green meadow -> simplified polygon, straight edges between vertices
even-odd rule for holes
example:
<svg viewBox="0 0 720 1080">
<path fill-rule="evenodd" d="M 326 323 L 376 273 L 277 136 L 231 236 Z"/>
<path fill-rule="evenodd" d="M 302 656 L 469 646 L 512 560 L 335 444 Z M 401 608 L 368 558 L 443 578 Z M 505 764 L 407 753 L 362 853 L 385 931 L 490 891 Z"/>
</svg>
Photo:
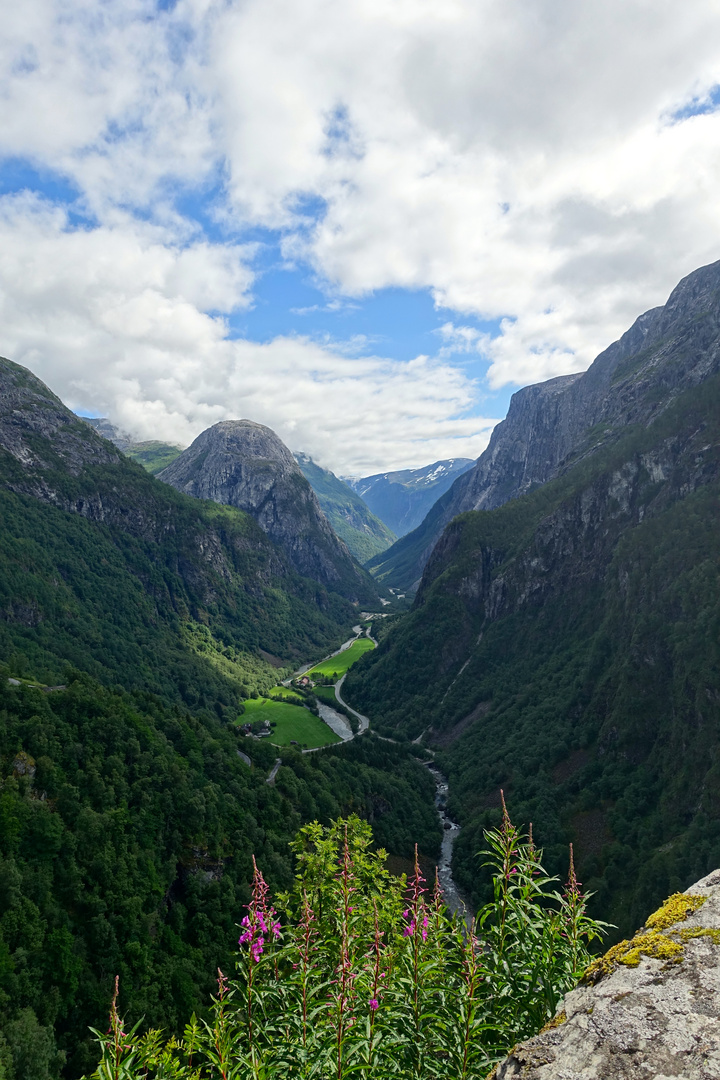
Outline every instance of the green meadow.
<svg viewBox="0 0 720 1080">
<path fill-rule="evenodd" d="M 291 688 L 280 685 L 275 685 L 267 691 L 265 696 L 274 699 L 280 699 L 284 701 L 299 705 L 303 705 L 303 697 Z"/>
<path fill-rule="evenodd" d="M 367 638 L 363 637 L 358 639 L 346 650 L 322 662 L 311 669 L 306 674 L 311 678 L 316 675 L 339 678 L 346 673 L 351 666 L 366 652 L 374 648 L 373 642 Z"/>
<path fill-rule="evenodd" d="M 245 711 L 239 722 L 254 722 L 258 720 L 266 720 L 275 726 L 268 741 L 280 746 L 289 745 L 292 740 L 309 749 L 340 742 L 340 738 L 321 720 L 306 708 L 280 701 L 267 698 L 248 699 L 245 703 Z"/>
<path fill-rule="evenodd" d="M 337 706 L 337 699 L 336 699 L 334 686 L 315 686 L 311 692 L 321 701 L 333 707 Z"/>
</svg>

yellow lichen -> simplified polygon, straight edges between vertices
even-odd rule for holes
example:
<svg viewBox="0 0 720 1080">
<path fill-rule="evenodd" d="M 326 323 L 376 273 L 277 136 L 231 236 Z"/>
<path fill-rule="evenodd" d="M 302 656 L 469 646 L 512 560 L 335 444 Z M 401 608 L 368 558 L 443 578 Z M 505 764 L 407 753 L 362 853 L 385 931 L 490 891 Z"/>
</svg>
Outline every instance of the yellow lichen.
<svg viewBox="0 0 720 1080">
<path fill-rule="evenodd" d="M 645 933 L 639 933 L 632 939 L 626 952 L 616 960 L 626 966 L 634 967 L 638 966 L 641 957 L 645 956 L 660 959 L 671 959 L 682 954 L 682 945 L 656 930 Z"/>
<path fill-rule="evenodd" d="M 560 1026 L 567 1021 L 567 1016 L 564 1010 L 558 1013 L 541 1028 L 539 1034 L 543 1034 Z"/>
<path fill-rule="evenodd" d="M 683 921 L 691 914 L 698 910 L 705 902 L 707 897 L 700 895 L 690 896 L 686 894 L 676 893 L 669 897 L 658 910 L 648 917 L 646 921 L 646 927 L 660 931 L 664 930 L 678 922 Z"/>
<path fill-rule="evenodd" d="M 646 926 L 629 941 L 625 940 L 612 947 L 605 955 L 594 960 L 585 971 L 584 979 L 593 982 L 612 972 L 620 964 L 632 967 L 638 966 L 642 956 L 668 960 L 681 959 L 684 946 L 662 932 L 677 923 L 683 921 L 703 905 L 708 897 L 676 893 L 669 897 L 662 906 L 647 919 Z M 709 936 L 715 941 L 713 933 L 695 933 L 691 927 L 683 931 L 673 931 L 685 941 L 690 937 Z"/>
<path fill-rule="evenodd" d="M 708 937 L 715 945 L 720 945 L 720 928 L 692 927 L 690 928 L 683 928 L 676 932 L 683 942 L 703 937 Z"/>
</svg>

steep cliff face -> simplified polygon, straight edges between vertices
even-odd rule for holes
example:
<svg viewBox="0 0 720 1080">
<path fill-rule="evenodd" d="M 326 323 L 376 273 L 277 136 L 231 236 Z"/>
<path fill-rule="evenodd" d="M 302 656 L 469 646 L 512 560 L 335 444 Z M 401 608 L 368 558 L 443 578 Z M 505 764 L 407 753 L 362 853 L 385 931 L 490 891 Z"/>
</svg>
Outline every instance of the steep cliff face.
<svg viewBox="0 0 720 1080">
<path fill-rule="evenodd" d="M 600 897 L 604 913 L 627 931 L 648 905 L 720 862 L 720 565 L 720 377 L 716 336 L 643 395 L 632 386 L 624 396 L 625 415 L 635 420 L 594 446 L 597 431 L 558 469 L 555 478 L 493 510 L 464 512 L 449 524 L 428 561 L 413 611 L 348 681 L 352 701 L 387 735 L 421 736 L 441 749 L 462 831 L 456 846 L 456 878 L 482 901 L 482 875 L 473 858 L 502 786 L 518 818 L 535 823 L 554 854 L 569 840 L 575 844 L 583 878 Z"/>
<path fill-rule="evenodd" d="M 407 588 L 416 588 L 428 559 L 445 526 L 458 514 L 471 510 L 494 509 L 557 476 L 581 458 L 595 453 L 621 436 L 627 424 L 648 423 L 684 391 L 698 384 L 720 369 L 718 330 L 720 323 L 720 262 L 701 268 L 681 281 L 665 305 L 644 313 L 621 338 L 598 356 L 586 373 L 561 377 L 521 390 L 513 396 L 506 419 L 494 429 L 489 445 L 472 469 L 461 476 L 431 510 L 421 525 L 372 562 L 373 572 L 384 581 Z"/>
<path fill-rule="evenodd" d="M 290 451 L 270 428 L 247 420 L 220 422 L 204 432 L 170 465 L 158 474 L 158 478 L 186 494 L 239 508 L 252 515 L 266 534 L 284 551 L 297 571 L 320 582 L 353 600 L 366 600 L 374 596 L 374 588 L 370 578 L 354 561 L 345 543 L 336 536 L 321 509 L 317 498 Z"/>
</svg>

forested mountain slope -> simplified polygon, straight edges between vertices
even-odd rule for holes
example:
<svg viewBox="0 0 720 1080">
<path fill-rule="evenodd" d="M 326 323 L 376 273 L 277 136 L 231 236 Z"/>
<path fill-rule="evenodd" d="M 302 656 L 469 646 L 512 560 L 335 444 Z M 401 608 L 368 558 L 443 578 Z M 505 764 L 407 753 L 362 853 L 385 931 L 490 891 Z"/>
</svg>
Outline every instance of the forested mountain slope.
<svg viewBox="0 0 720 1080">
<path fill-rule="evenodd" d="M 473 858 L 503 787 L 519 819 L 533 822 L 556 869 L 566 843 L 574 841 L 584 884 L 597 892 L 596 909 L 627 931 L 658 901 L 720 863 L 720 351 L 718 293 L 707 290 L 701 304 L 688 306 L 688 320 L 625 367 L 615 363 L 615 394 L 622 390 L 627 424 L 594 430 L 595 452 L 579 452 L 556 479 L 493 510 L 461 514 L 446 528 L 428 563 L 413 611 L 347 679 L 352 698 L 385 734 L 415 737 L 423 732 L 449 772 L 452 806 L 464 827 L 456 848 L 457 877 L 478 896 L 483 877 Z"/>
<path fill-rule="evenodd" d="M 121 1008 L 172 1033 L 209 999 L 218 965 L 230 971 L 254 853 L 275 890 L 291 885 L 293 869 L 289 843 L 301 823 L 355 812 L 372 821 L 376 840 L 401 856 L 410 856 L 415 840 L 431 855 L 440 841 L 431 777 L 404 750 L 371 738 L 306 756 L 241 736 L 235 721 L 247 696 L 278 681 L 278 664 L 317 658 L 340 642 L 358 614 L 347 600 L 298 574 L 252 518 L 233 508 L 190 498 L 157 481 L 81 421 L 28 371 L 3 359 L 0 363 L 0 1040 L 0 1077 L 74 1080 L 98 1061 L 88 1025 L 104 1029 L 114 976 L 121 975 Z M 266 781 L 278 753 L 283 762 L 271 787 Z"/>
<path fill-rule="evenodd" d="M 291 565 L 300 573 L 343 595 L 352 601 L 367 604 L 378 600 L 372 578 L 354 560 L 345 544 L 333 531 L 321 509 L 316 496 L 290 451 L 271 429 L 248 420 L 221 421 L 202 433 L 186 450 L 158 475 L 160 479 L 186 494 L 239 508 L 253 516 L 263 530 L 285 554 Z"/>
<path fill-rule="evenodd" d="M 316 494 L 322 509 L 335 532 L 347 545 L 352 554 L 361 564 L 390 546 L 396 538 L 394 533 L 378 518 L 374 515 L 355 491 L 331 472 L 318 465 L 307 454 L 296 452 L 295 457 L 301 470 Z"/>
<path fill-rule="evenodd" d="M 274 677 L 267 656 L 292 664 L 315 655 L 338 640 L 351 624 L 356 612 L 345 599 L 298 574 L 250 516 L 239 511 L 183 496 L 156 480 L 72 414 L 43 384 L 22 367 L 0 360 L 0 497 L 3 519 L 0 577 L 0 647 L 6 657 L 15 649 L 25 656 L 35 678 L 58 683 L 64 662 L 73 663 L 103 680 L 149 689 L 193 706 L 204 695 L 229 705 Z"/>
<path fill-rule="evenodd" d="M 666 304 L 640 316 L 630 330 L 597 357 L 586 373 L 561 377 L 525 388 L 513 395 L 506 419 L 495 427 L 488 446 L 473 468 L 457 479 L 449 490 L 436 502 L 421 525 L 371 562 L 370 569 L 385 584 L 411 590 L 418 586 L 425 565 L 445 526 L 458 514 L 470 510 L 493 509 L 551 479 L 584 455 L 593 453 L 622 435 L 627 423 L 647 423 L 680 392 L 699 383 L 717 368 L 718 292 L 720 285 L 720 263 L 715 263 L 691 273 L 676 286 Z"/>
</svg>

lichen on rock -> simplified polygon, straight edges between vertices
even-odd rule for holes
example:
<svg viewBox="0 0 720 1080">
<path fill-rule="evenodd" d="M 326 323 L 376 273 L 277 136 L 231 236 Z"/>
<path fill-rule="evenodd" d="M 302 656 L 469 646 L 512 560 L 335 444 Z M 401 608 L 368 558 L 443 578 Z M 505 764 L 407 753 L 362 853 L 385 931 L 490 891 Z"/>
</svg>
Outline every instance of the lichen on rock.
<svg viewBox="0 0 720 1080">
<path fill-rule="evenodd" d="M 685 920 L 705 903 L 707 897 L 699 894 L 692 896 L 681 893 L 676 893 L 669 897 L 659 909 L 648 917 L 644 927 L 630 940 L 625 940 L 620 942 L 590 964 L 585 972 L 584 980 L 594 982 L 613 971 L 619 963 L 631 967 L 637 967 L 642 956 L 665 960 L 681 959 L 683 952 L 683 944 L 662 932 Z"/>
<path fill-rule="evenodd" d="M 689 1080 L 720 1080 L 720 910 L 720 869 L 703 879 L 684 893 L 671 896 L 630 941 L 621 942 L 592 965 L 587 979 L 562 1000 L 555 1025 L 549 1023 L 540 1034 L 516 1046 L 507 1058 L 496 1067 L 492 1080 L 627 1080 L 640 1076 Z"/>
</svg>

